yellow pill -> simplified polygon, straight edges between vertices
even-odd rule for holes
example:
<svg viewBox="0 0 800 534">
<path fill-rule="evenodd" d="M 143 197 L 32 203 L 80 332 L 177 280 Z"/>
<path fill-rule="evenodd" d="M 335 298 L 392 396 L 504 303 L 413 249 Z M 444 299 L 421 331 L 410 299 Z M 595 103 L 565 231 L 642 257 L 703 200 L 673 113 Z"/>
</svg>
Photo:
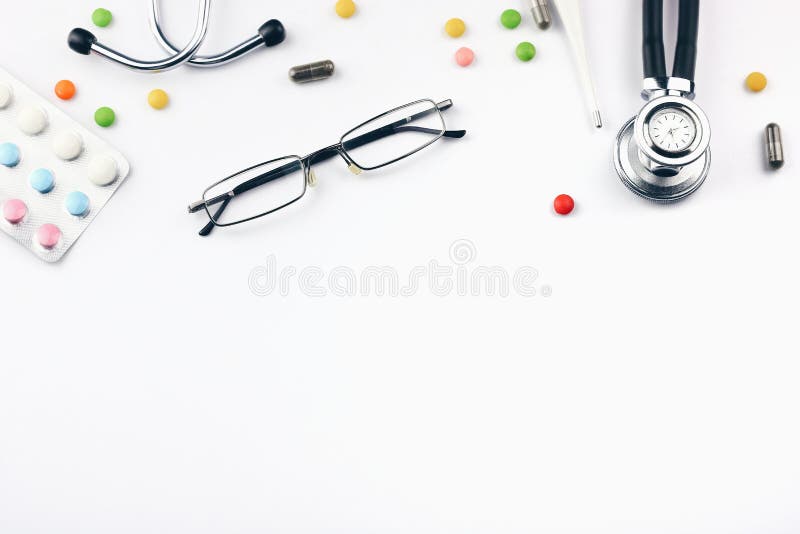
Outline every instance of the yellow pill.
<svg viewBox="0 0 800 534">
<path fill-rule="evenodd" d="M 754 92 L 759 92 L 765 89 L 767 85 L 767 79 L 765 75 L 759 72 L 753 72 L 747 76 L 746 80 L 746 84 L 749 89 Z"/>
<path fill-rule="evenodd" d="M 160 89 L 155 89 L 149 93 L 148 98 L 148 102 L 151 107 L 158 110 L 164 109 L 168 105 L 169 101 L 169 97 L 167 93 Z"/>
<path fill-rule="evenodd" d="M 356 5 L 353 0 L 338 0 L 336 3 L 335 8 L 337 15 L 343 18 L 349 18 L 354 15 L 356 9 Z"/>
<path fill-rule="evenodd" d="M 448 35 L 454 38 L 458 38 L 464 34 L 466 30 L 466 24 L 462 19 L 458 18 L 453 18 L 448 20 L 445 26 L 445 30 Z"/>
</svg>

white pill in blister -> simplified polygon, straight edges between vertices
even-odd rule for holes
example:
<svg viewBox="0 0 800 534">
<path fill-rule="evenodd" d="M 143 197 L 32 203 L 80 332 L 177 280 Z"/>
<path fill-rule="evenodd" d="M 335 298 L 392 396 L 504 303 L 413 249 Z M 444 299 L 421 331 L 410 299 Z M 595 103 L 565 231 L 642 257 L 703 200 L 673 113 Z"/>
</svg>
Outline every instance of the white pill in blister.
<svg viewBox="0 0 800 534">
<path fill-rule="evenodd" d="M 13 98 L 13 92 L 10 86 L 6 84 L 0 83 L 0 109 L 6 108 L 11 102 Z"/>
<path fill-rule="evenodd" d="M 36 135 L 40 133 L 46 128 L 48 121 L 47 116 L 42 108 L 30 106 L 21 110 L 17 118 L 17 125 L 23 132 L 29 135 Z"/>
<path fill-rule="evenodd" d="M 100 186 L 106 186 L 114 182 L 118 175 L 118 167 L 115 159 L 109 156 L 97 156 L 91 160 L 88 166 L 88 179 L 93 183 Z"/>
<path fill-rule="evenodd" d="M 56 155 L 63 160 L 72 160 L 78 157 L 83 150 L 83 142 L 81 136 L 74 132 L 61 132 L 54 137 L 52 146 Z"/>
</svg>

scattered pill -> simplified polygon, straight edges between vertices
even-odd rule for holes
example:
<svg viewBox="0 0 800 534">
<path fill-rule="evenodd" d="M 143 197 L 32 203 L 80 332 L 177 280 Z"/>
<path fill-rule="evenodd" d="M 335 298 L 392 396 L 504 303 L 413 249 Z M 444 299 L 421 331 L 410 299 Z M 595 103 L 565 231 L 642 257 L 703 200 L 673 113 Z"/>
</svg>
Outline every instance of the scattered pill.
<svg viewBox="0 0 800 534">
<path fill-rule="evenodd" d="M 574 209 L 575 203 L 572 197 L 565 194 L 561 194 L 556 197 L 554 201 L 554 208 L 556 212 L 561 215 L 567 215 L 571 213 Z"/>
<path fill-rule="evenodd" d="M 66 196 L 65 201 L 65 208 L 69 214 L 78 217 L 83 217 L 88 213 L 90 204 L 89 197 L 81 191 L 73 191 Z"/>
<path fill-rule="evenodd" d="M 99 8 L 94 10 L 92 14 L 92 21 L 96 26 L 101 27 L 107 27 L 111 23 L 112 19 L 112 13 L 108 10 L 104 8 Z"/>
<path fill-rule="evenodd" d="M 29 177 L 29 183 L 33 189 L 42 194 L 46 194 L 53 190 L 55 183 L 55 177 L 52 171 L 42 168 L 33 171 Z"/>
<path fill-rule="evenodd" d="M 19 147 L 15 144 L 7 142 L 0 144 L 0 165 L 11 168 L 19 164 L 21 157 Z"/>
<path fill-rule="evenodd" d="M 768 163 L 771 168 L 777 170 L 784 166 L 784 154 L 781 130 L 778 124 L 772 123 L 766 127 L 765 138 L 767 151 Z"/>
<path fill-rule="evenodd" d="M 517 10 L 513 9 L 506 9 L 501 15 L 501 23 L 505 28 L 509 29 L 513 29 L 517 28 L 520 24 L 522 20 L 522 16 Z"/>
<path fill-rule="evenodd" d="M 289 79 L 296 83 L 306 83 L 330 78 L 334 74 L 335 68 L 333 61 L 325 60 L 293 67 L 289 71 Z"/>
<path fill-rule="evenodd" d="M 3 217 L 9 224 L 16 225 L 22 222 L 25 218 L 27 214 L 27 206 L 22 200 L 16 199 L 10 199 L 3 204 Z"/>
<path fill-rule="evenodd" d="M 532 43 L 528 42 L 521 42 L 516 48 L 516 54 L 518 58 L 522 61 L 527 62 L 531 60 L 535 57 L 536 53 L 536 48 Z"/>
<path fill-rule="evenodd" d="M 766 87 L 768 82 L 766 77 L 763 73 L 757 72 L 753 72 L 747 76 L 746 81 L 746 85 L 751 91 L 755 92 L 759 92 L 763 91 Z"/>
<path fill-rule="evenodd" d="M 335 5 L 335 10 L 338 16 L 345 18 L 349 18 L 355 14 L 356 10 L 356 3 L 352 0 L 338 0 Z"/>
<path fill-rule="evenodd" d="M 455 56 L 457 64 L 462 67 L 466 67 L 472 64 L 475 58 L 475 55 L 473 50 L 467 47 L 462 47 L 457 51 Z"/>
<path fill-rule="evenodd" d="M 451 37 L 456 38 L 461 37 L 465 33 L 466 29 L 466 24 L 462 19 L 458 18 L 452 18 L 446 22 L 445 26 L 445 30 L 447 34 Z"/>
<path fill-rule="evenodd" d="M 76 159 L 83 152 L 83 142 L 81 136 L 74 132 L 68 131 L 66 132 L 62 132 L 56 135 L 53 140 L 52 146 L 55 153 L 62 160 L 68 161 Z"/>
<path fill-rule="evenodd" d="M 47 116 L 44 110 L 38 107 L 29 106 L 23 109 L 19 114 L 17 118 L 17 125 L 24 133 L 32 136 L 40 133 L 46 128 L 48 121 Z"/>
<path fill-rule="evenodd" d="M 99 126 L 104 127 L 110 127 L 114 123 L 116 118 L 115 113 L 112 108 L 106 107 L 100 107 L 95 113 L 95 121 Z"/>
<path fill-rule="evenodd" d="M 75 96 L 76 92 L 76 88 L 73 82 L 69 80 L 60 80 L 55 86 L 54 93 L 55 91 L 56 96 L 62 100 L 70 100 Z"/>
<path fill-rule="evenodd" d="M 165 109 L 169 103 L 169 97 L 167 93 L 163 90 L 159 89 L 153 89 L 148 95 L 148 102 L 151 107 L 157 110 Z"/>
<path fill-rule="evenodd" d="M 0 83 L 0 109 L 5 109 L 10 104 L 13 99 L 13 92 L 10 86 L 6 84 Z"/>
<path fill-rule="evenodd" d="M 36 233 L 36 239 L 40 246 L 48 250 L 56 247 L 61 239 L 61 230 L 56 225 L 48 223 L 41 226 Z"/>
<path fill-rule="evenodd" d="M 89 180 L 96 185 L 101 186 L 106 186 L 112 183 L 117 179 L 118 171 L 116 160 L 109 156 L 97 156 L 90 161 L 87 171 Z"/>
</svg>

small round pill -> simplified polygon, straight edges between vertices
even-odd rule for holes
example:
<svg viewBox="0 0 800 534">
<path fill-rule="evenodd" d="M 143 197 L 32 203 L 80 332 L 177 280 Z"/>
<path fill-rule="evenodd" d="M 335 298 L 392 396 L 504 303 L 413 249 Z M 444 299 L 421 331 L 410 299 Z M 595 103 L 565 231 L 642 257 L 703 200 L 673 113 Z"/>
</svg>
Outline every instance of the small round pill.
<svg viewBox="0 0 800 534">
<path fill-rule="evenodd" d="M 61 239 L 62 232 L 56 225 L 48 223 L 41 226 L 36 233 L 36 239 L 40 246 L 48 250 L 56 247 Z"/>
<path fill-rule="evenodd" d="M 94 116 L 95 121 L 99 126 L 104 127 L 110 127 L 114 123 L 116 118 L 115 113 L 110 107 L 102 107 L 97 109 Z"/>
<path fill-rule="evenodd" d="M 81 191 L 73 191 L 66 196 L 65 201 L 65 208 L 69 214 L 78 217 L 83 217 L 88 213 L 90 204 L 89 197 Z"/>
<path fill-rule="evenodd" d="M 747 76 L 746 81 L 746 85 L 748 89 L 754 92 L 760 92 L 764 90 L 767 86 L 767 80 L 766 76 L 762 73 L 758 72 L 752 72 Z"/>
<path fill-rule="evenodd" d="M 48 123 L 47 114 L 39 107 L 30 106 L 21 110 L 17 118 L 17 124 L 21 131 L 31 136 L 40 134 L 46 127 Z"/>
<path fill-rule="evenodd" d="M 570 196 L 565 194 L 561 194 L 556 197 L 554 201 L 554 208 L 556 212 L 561 215 L 567 215 L 571 213 L 575 208 L 575 204 L 574 199 Z"/>
<path fill-rule="evenodd" d="M 159 89 L 153 89 L 148 95 L 148 104 L 153 108 L 157 110 L 165 109 L 169 103 L 169 97 L 167 93 L 163 90 Z"/>
<path fill-rule="evenodd" d="M 54 137 L 52 145 L 53 150 L 58 157 L 63 160 L 68 161 L 76 159 L 83 152 L 83 142 L 81 136 L 74 132 L 69 131 L 67 132 L 61 132 Z"/>
<path fill-rule="evenodd" d="M 29 183 L 33 189 L 42 194 L 46 194 L 53 190 L 55 186 L 55 177 L 52 171 L 48 169 L 41 168 L 33 171 L 29 177 Z"/>
<path fill-rule="evenodd" d="M 118 171 L 116 160 L 109 156 L 97 156 L 90 161 L 87 171 L 89 181 L 98 186 L 106 186 L 112 183 L 117 179 Z"/>
<path fill-rule="evenodd" d="M 0 165 L 11 168 L 17 166 L 19 163 L 21 158 L 21 154 L 18 146 L 13 143 L 8 142 L 0 144 Z"/>
<path fill-rule="evenodd" d="M 72 81 L 68 80 L 60 80 L 55 86 L 54 91 L 57 97 L 62 100 L 70 100 L 75 96 L 76 92 L 76 87 Z"/>
<path fill-rule="evenodd" d="M 8 85 L 0 82 L 0 109 L 4 109 L 9 106 L 13 99 L 13 92 L 12 88 Z"/>
<path fill-rule="evenodd" d="M 536 48 L 532 43 L 528 42 L 521 42 L 516 48 L 516 56 L 522 61 L 527 62 L 531 60 L 535 57 L 536 53 Z"/>
<path fill-rule="evenodd" d="M 350 18 L 355 14 L 356 10 L 356 3 L 352 0 L 338 0 L 335 5 L 335 10 L 338 16 L 342 18 Z"/>
<path fill-rule="evenodd" d="M 463 47 L 457 50 L 455 57 L 457 64 L 462 67 L 466 67 L 472 64 L 475 58 L 475 55 L 473 50 L 467 47 Z"/>
<path fill-rule="evenodd" d="M 3 204 L 2 213 L 3 211 L 3 217 L 9 224 L 16 225 L 22 222 L 25 218 L 28 212 L 26 204 L 21 199 L 10 199 Z"/>
<path fill-rule="evenodd" d="M 509 29 L 513 29 L 517 28 L 520 24 L 522 20 L 522 16 L 517 10 L 513 9 L 508 9 L 503 11 L 501 15 L 501 23 L 505 28 Z"/>
<path fill-rule="evenodd" d="M 462 19 L 458 18 L 452 18 L 446 22 L 445 27 L 445 32 L 451 37 L 456 38 L 461 37 L 465 33 L 466 29 L 466 24 Z"/>
<path fill-rule="evenodd" d="M 107 27 L 111 22 L 113 17 L 111 12 L 107 9 L 103 8 L 99 8 L 94 10 L 92 14 L 92 21 L 96 26 L 101 27 Z"/>
</svg>

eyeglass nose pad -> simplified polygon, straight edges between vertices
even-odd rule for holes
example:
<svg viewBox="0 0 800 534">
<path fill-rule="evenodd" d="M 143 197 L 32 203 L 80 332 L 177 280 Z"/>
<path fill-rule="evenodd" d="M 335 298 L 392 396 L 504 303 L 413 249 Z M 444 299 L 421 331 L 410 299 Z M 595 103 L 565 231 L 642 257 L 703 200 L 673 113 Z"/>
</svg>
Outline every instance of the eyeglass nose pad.
<svg viewBox="0 0 800 534">
<path fill-rule="evenodd" d="M 317 183 L 318 183 L 316 175 L 313 169 L 308 170 L 307 179 L 307 185 L 310 187 L 316 187 Z"/>
<path fill-rule="evenodd" d="M 338 151 L 340 155 L 345 162 L 348 166 L 348 170 L 355 175 L 359 175 L 364 171 L 353 161 L 348 156 L 341 147 Z"/>
<path fill-rule="evenodd" d="M 363 170 L 354 163 L 350 163 L 348 167 L 351 173 L 357 176 L 361 174 L 362 174 Z"/>
</svg>

